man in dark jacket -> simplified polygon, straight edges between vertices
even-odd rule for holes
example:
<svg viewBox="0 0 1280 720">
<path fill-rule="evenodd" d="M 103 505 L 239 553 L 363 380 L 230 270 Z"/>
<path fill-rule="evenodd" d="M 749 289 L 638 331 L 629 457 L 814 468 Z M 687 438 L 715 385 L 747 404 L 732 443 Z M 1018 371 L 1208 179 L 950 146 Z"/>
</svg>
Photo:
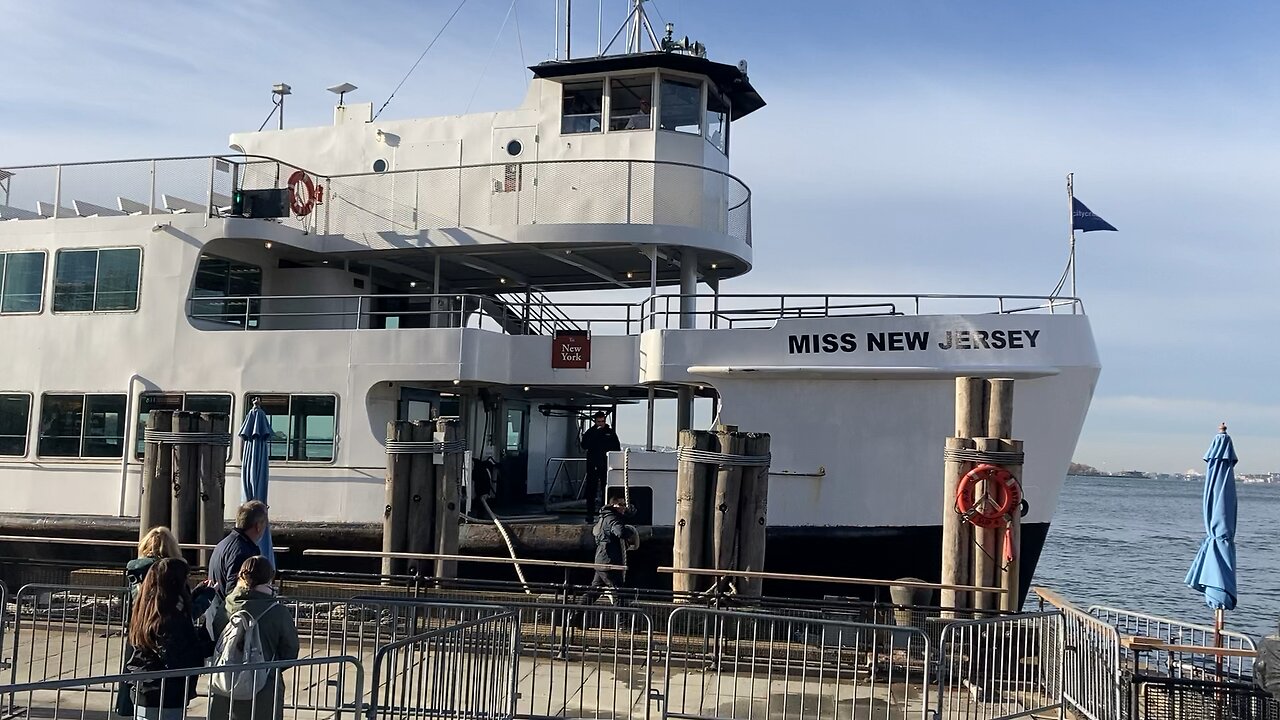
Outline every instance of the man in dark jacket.
<svg viewBox="0 0 1280 720">
<path fill-rule="evenodd" d="M 584 485 L 586 520 L 591 523 L 593 514 L 600 503 L 600 494 L 607 476 L 607 456 L 608 452 L 621 450 L 616 431 L 607 424 L 605 412 L 597 412 L 593 417 L 593 425 L 582 436 L 581 445 L 586 455 L 586 473 Z"/>
<path fill-rule="evenodd" d="M 594 563 L 604 565 L 625 565 L 626 561 L 625 549 L 636 541 L 636 529 L 625 523 L 626 504 L 624 498 L 613 498 L 610 503 L 602 508 L 593 528 L 593 534 L 596 544 Z M 591 605 L 605 592 L 619 588 L 623 581 L 624 571 L 597 569 L 589 588 L 583 595 L 582 604 Z"/>
<path fill-rule="evenodd" d="M 222 597 L 228 597 L 236 585 L 241 567 L 247 559 L 262 554 L 258 543 L 265 533 L 268 526 L 268 510 L 266 504 L 256 499 L 242 504 L 238 511 L 236 524 L 231 533 L 217 544 L 211 555 L 209 563 L 209 580 Z"/>
</svg>

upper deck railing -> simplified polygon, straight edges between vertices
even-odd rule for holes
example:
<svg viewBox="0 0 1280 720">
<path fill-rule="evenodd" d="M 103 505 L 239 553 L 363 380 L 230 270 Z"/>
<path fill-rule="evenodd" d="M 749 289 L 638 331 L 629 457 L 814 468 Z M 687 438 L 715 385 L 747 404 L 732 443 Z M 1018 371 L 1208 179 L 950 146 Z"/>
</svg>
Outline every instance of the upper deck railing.
<svg viewBox="0 0 1280 720">
<path fill-rule="evenodd" d="M 469 165 L 426 169 L 323 176 L 271 158 L 221 155 L 0 168 L 0 220 L 168 213 L 196 213 L 211 217 L 228 216 L 236 191 L 285 187 L 294 173 L 303 172 L 317 190 L 319 200 L 307 215 L 277 219 L 280 223 L 316 234 L 415 234 L 427 230 L 461 227 L 579 224 L 676 226 L 690 228 L 751 242 L 750 189 L 736 177 L 714 169 L 682 163 L 634 160 L 557 160 Z"/>
<path fill-rule="evenodd" d="M 924 294 L 858 295 L 782 294 L 656 295 L 637 302 L 554 302 L 544 296 L 531 294 L 522 301 L 518 295 L 504 296 L 414 294 L 410 295 L 340 295 L 189 298 L 187 315 L 204 329 L 281 330 L 295 329 L 330 330 L 338 329 L 463 328 L 487 329 L 514 335 L 551 335 L 560 330 L 585 330 L 596 334 L 635 335 L 650 329 L 679 329 L 684 323 L 695 329 L 758 329 L 772 327 L 780 320 L 801 319 L 950 314 L 1083 313 L 1083 303 L 1075 298 L 1017 295 L 934 295 Z"/>
</svg>

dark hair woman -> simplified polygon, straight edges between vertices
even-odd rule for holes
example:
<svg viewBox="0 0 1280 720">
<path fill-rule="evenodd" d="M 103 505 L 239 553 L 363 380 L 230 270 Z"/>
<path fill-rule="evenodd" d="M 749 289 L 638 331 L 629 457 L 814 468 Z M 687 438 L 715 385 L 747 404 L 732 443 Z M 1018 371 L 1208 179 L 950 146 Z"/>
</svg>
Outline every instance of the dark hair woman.
<svg viewBox="0 0 1280 720">
<path fill-rule="evenodd" d="M 128 637 L 132 651 L 125 672 L 147 672 L 199 668 L 212 653 L 214 646 L 211 633 L 196 627 L 191 615 L 192 599 L 188 583 L 189 567 L 181 558 L 164 558 L 157 561 L 147 573 L 132 609 Z M 187 704 L 196 694 L 196 677 L 193 673 L 189 678 L 178 677 L 159 680 L 147 680 L 134 683 L 135 717 L 139 720 L 182 720 Z"/>
</svg>

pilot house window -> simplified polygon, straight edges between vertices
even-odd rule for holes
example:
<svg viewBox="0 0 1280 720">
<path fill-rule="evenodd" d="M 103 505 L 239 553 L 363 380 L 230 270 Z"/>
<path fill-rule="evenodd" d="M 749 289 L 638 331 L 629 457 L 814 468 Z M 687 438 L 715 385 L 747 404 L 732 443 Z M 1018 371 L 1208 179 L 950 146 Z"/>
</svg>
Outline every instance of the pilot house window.
<svg viewBox="0 0 1280 720">
<path fill-rule="evenodd" d="M 708 87 L 706 118 L 706 135 L 708 142 L 727 155 L 729 122 L 729 106 L 727 100 L 714 88 Z"/>
<path fill-rule="evenodd" d="M 616 79 L 611 80 L 610 101 L 610 122 L 609 127 L 611 131 L 632 130 L 646 130 L 651 127 L 652 81 L 650 76 Z"/>
<path fill-rule="evenodd" d="M 561 134 L 601 132 L 602 128 L 603 80 L 587 81 L 588 82 L 566 83 L 563 87 L 562 120 Z"/>
<path fill-rule="evenodd" d="M 697 135 L 701 132 L 701 82 L 674 79 L 664 76 L 661 85 L 660 108 L 660 129 Z"/>
<path fill-rule="evenodd" d="M 138 307 L 142 252 L 140 248 L 111 248 L 82 250 L 58 250 L 56 257 L 53 312 L 100 312 L 135 311 Z"/>
</svg>

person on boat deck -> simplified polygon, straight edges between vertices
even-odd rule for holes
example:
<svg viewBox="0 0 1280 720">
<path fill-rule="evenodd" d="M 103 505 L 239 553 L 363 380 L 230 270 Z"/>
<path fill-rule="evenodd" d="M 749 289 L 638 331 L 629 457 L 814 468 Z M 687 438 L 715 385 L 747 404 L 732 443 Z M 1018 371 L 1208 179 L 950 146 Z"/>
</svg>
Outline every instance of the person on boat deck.
<svg viewBox="0 0 1280 720">
<path fill-rule="evenodd" d="M 629 547 L 634 547 L 638 537 L 636 529 L 625 523 L 628 508 L 624 498 L 615 496 L 602 508 L 593 529 L 593 534 L 596 544 L 594 563 L 604 565 L 625 565 L 626 561 L 625 551 Z M 621 587 L 624 580 L 624 571 L 618 570 L 596 569 L 590 586 L 581 599 L 581 605 L 593 605 L 600 595 Z"/>
<path fill-rule="evenodd" d="M 181 558 L 161 558 L 152 565 L 142 584 L 129 621 L 128 642 L 130 647 L 125 673 L 151 672 L 200 668 L 213 652 L 218 620 L 218 606 L 211 605 L 199 628 L 192 617 L 193 603 L 188 584 L 189 565 Z M 180 720 L 186 715 L 186 706 L 196 695 L 197 676 L 191 676 L 133 682 L 134 717 L 140 720 Z"/>
<path fill-rule="evenodd" d="M 593 516 L 600 503 L 600 496 L 607 474 L 607 458 L 608 452 L 621 450 L 616 432 L 608 425 L 606 413 L 599 411 L 593 415 L 593 425 L 582 436 L 581 445 L 586 455 L 586 472 L 584 484 L 585 508 L 588 522 L 592 521 Z"/>
<path fill-rule="evenodd" d="M 624 129 L 630 130 L 637 129 L 649 129 L 650 125 L 650 116 L 651 107 L 650 102 L 646 99 L 641 99 L 639 103 L 639 110 L 629 118 Z"/>
<path fill-rule="evenodd" d="M 261 554 L 258 542 L 264 535 L 268 526 L 268 509 L 266 504 L 257 500 L 251 500 L 241 505 L 238 511 L 235 527 L 213 550 L 209 563 L 209 581 L 222 597 L 228 597 L 235 587 L 243 564 L 250 558 Z"/>
<path fill-rule="evenodd" d="M 269 559 L 262 556 L 255 556 L 248 559 L 239 571 L 234 589 L 225 602 L 226 619 L 244 610 L 255 619 L 265 663 L 298 659 L 300 647 L 296 623 L 289 609 L 278 602 L 271 584 L 276 573 Z M 235 700 L 215 692 L 210 693 L 207 717 L 211 720 L 279 720 L 283 715 L 285 684 L 280 670 L 271 670 L 275 682 L 268 681 L 261 691 L 248 700 Z"/>
</svg>

